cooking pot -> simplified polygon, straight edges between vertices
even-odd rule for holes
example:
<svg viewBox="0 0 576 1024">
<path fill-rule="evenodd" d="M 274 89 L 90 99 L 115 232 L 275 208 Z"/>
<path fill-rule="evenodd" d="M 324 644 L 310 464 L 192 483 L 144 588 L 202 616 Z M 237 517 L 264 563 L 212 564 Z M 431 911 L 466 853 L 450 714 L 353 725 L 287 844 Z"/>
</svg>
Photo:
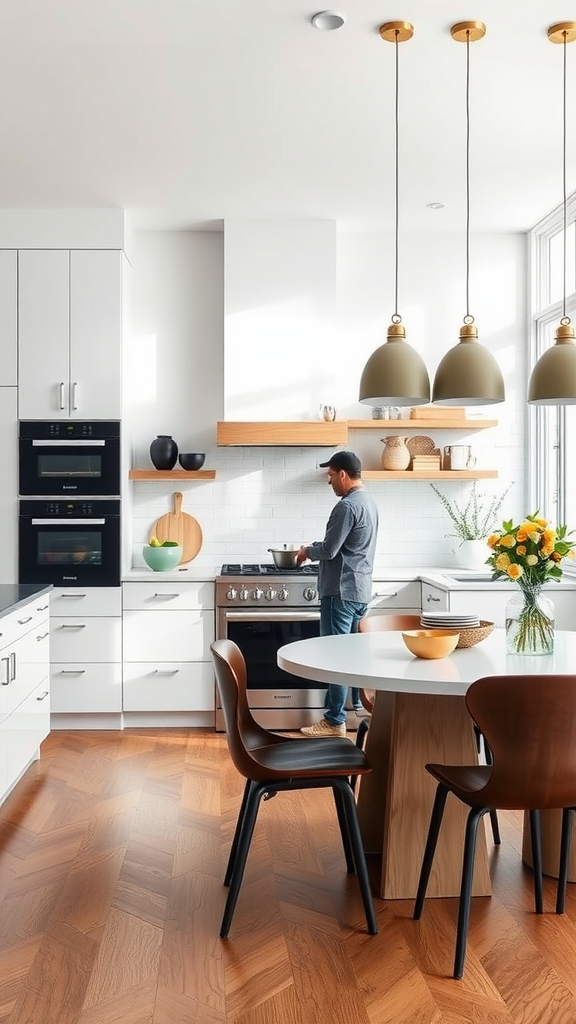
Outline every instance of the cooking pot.
<svg viewBox="0 0 576 1024">
<path fill-rule="evenodd" d="M 296 556 L 301 545 L 290 544 L 285 544 L 281 547 L 267 549 L 272 555 L 275 566 L 281 569 L 293 569 L 297 567 Z"/>
</svg>

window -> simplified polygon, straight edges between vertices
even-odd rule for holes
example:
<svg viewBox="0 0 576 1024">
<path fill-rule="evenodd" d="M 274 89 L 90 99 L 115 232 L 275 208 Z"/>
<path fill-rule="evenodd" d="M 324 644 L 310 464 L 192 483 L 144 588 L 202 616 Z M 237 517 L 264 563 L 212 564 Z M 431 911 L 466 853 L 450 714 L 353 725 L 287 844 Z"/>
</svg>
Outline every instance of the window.
<svg viewBox="0 0 576 1024">
<path fill-rule="evenodd" d="M 566 523 L 576 529 L 576 406 L 546 406 L 542 407 L 529 407 L 530 493 L 529 508 L 537 509 L 555 524 Z M 530 370 L 544 352 L 554 343 L 556 329 L 563 314 L 564 267 L 563 208 L 561 205 L 531 231 L 531 252 L 532 270 L 531 293 L 532 336 Z M 576 328 L 576 194 L 570 198 L 567 207 L 566 260 L 566 312 Z"/>
</svg>

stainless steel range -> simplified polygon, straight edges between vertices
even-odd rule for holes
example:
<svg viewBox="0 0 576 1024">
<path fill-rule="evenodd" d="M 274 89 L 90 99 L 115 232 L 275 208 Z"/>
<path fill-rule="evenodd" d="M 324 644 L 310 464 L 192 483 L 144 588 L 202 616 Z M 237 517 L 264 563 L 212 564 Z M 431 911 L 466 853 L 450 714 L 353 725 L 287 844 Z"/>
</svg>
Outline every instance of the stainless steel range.
<svg viewBox="0 0 576 1024">
<path fill-rule="evenodd" d="M 234 640 L 242 650 L 247 666 L 248 700 L 256 720 L 265 727 L 278 730 L 296 729 L 316 721 L 322 716 L 325 694 L 325 686 L 308 683 L 280 670 L 277 664 L 276 651 L 286 643 L 319 635 L 320 605 L 317 590 L 317 565 L 306 565 L 293 570 L 278 569 L 274 564 L 225 564 L 216 580 L 216 637 Z M 219 695 L 216 689 L 216 730 L 225 731 Z"/>
</svg>

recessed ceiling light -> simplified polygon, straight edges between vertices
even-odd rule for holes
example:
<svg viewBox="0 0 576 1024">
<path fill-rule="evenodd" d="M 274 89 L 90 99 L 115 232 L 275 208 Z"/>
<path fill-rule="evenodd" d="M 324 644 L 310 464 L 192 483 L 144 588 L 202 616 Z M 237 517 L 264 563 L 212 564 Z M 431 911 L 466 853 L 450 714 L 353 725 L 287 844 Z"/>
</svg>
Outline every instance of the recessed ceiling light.
<svg viewBox="0 0 576 1024">
<path fill-rule="evenodd" d="M 445 204 L 441 202 L 432 202 L 428 204 L 427 203 L 427 208 L 434 210 L 439 210 L 445 208 Z"/>
<path fill-rule="evenodd" d="M 329 31 L 341 28 L 345 22 L 345 18 L 342 14 L 331 11 L 323 11 L 316 14 L 311 18 L 311 22 L 314 27 L 323 31 Z"/>
</svg>

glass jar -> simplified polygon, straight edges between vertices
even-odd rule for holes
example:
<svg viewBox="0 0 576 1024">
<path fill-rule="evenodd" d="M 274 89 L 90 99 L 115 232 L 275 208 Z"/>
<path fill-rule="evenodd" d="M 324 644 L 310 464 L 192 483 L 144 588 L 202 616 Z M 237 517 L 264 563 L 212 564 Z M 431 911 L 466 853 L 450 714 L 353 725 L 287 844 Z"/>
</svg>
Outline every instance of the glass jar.
<svg viewBox="0 0 576 1024">
<path fill-rule="evenodd" d="M 524 585 L 519 586 L 507 603 L 505 616 L 506 638 L 506 652 L 510 654 L 534 656 L 552 654 L 554 647 L 554 606 L 552 601 L 543 594 L 541 585 Z"/>
</svg>

